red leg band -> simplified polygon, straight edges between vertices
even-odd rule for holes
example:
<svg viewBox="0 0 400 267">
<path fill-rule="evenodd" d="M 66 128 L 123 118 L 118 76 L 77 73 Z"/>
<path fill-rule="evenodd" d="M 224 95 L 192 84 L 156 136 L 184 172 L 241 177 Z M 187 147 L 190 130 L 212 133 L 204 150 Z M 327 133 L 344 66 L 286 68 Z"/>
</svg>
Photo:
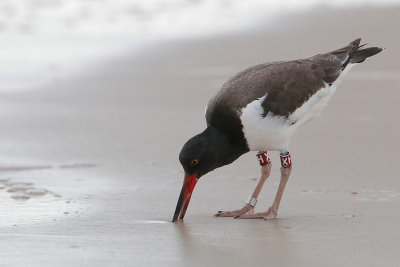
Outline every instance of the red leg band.
<svg viewBox="0 0 400 267">
<path fill-rule="evenodd" d="M 259 161 L 260 166 L 264 166 L 270 163 L 271 161 L 267 154 L 267 151 L 261 151 L 256 154 L 258 155 L 256 155 Z"/>
<path fill-rule="evenodd" d="M 292 163 L 291 156 L 292 155 L 288 154 L 284 156 L 282 155 L 280 155 L 281 165 L 284 168 L 288 168 L 292 166 Z"/>
</svg>

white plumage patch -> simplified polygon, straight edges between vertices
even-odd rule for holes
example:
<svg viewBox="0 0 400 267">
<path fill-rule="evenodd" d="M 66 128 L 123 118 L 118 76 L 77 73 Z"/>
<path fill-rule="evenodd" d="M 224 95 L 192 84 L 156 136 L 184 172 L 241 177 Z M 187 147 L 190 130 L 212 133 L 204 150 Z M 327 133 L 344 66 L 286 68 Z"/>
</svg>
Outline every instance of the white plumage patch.
<svg viewBox="0 0 400 267">
<path fill-rule="evenodd" d="M 301 106 L 286 119 L 282 116 L 278 116 L 269 112 L 264 118 L 262 115 L 264 111 L 261 105 L 268 95 L 249 103 L 246 107 L 241 110 L 241 116 L 240 116 L 243 126 L 243 131 L 249 147 L 253 151 L 277 151 L 284 152 L 289 151 L 289 146 L 291 138 L 297 129 L 315 117 L 319 115 L 326 106 L 329 100 L 334 93 L 337 85 L 345 74 L 354 64 L 349 64 L 340 76 L 331 86 L 327 84 L 313 95 Z"/>
</svg>

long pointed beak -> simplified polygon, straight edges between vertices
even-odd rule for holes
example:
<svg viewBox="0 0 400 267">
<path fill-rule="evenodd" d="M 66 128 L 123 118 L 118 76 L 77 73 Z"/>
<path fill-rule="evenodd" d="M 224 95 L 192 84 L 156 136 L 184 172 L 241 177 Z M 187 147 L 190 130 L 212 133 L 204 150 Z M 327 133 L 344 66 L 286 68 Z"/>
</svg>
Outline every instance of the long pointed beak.
<svg viewBox="0 0 400 267">
<path fill-rule="evenodd" d="M 197 182 L 197 174 L 190 176 L 186 174 L 185 173 L 184 181 L 178 202 L 176 208 L 172 222 L 174 222 L 178 220 L 183 220 L 184 217 L 191 198 L 192 193 Z"/>
</svg>

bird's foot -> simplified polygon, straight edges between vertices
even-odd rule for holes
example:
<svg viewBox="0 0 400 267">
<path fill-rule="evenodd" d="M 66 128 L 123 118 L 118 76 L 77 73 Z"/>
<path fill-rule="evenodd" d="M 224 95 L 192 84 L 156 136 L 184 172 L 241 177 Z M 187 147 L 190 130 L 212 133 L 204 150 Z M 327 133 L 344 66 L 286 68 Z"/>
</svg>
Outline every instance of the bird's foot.
<svg viewBox="0 0 400 267">
<path fill-rule="evenodd" d="M 218 211 L 217 214 L 213 215 L 216 217 L 234 217 L 246 214 L 250 214 L 254 213 L 254 207 L 251 206 L 246 204 L 243 208 L 237 210 L 229 211 Z"/>
<path fill-rule="evenodd" d="M 275 219 L 277 216 L 277 211 L 273 210 L 275 209 L 270 208 L 268 211 L 264 212 L 248 214 L 244 214 L 233 217 L 236 219 L 263 219 L 268 220 Z"/>
</svg>

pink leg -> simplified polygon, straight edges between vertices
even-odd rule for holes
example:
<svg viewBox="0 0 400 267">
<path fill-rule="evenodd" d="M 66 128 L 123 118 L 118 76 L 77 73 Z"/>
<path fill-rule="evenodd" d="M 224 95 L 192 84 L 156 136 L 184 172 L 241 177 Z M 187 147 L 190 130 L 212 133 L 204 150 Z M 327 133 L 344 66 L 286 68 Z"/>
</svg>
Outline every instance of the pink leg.
<svg viewBox="0 0 400 267">
<path fill-rule="evenodd" d="M 272 205 L 268 210 L 269 211 L 264 212 L 249 214 L 243 214 L 235 217 L 235 218 L 242 219 L 261 219 L 263 218 L 267 220 L 276 218 L 281 200 L 287 183 L 292 169 L 291 158 L 290 154 L 288 154 L 284 156 L 281 155 L 281 178 L 278 190 L 274 201 Z"/>
<path fill-rule="evenodd" d="M 267 152 L 260 152 L 256 155 L 259 159 L 261 167 L 261 176 L 256 187 L 244 206 L 240 209 L 231 211 L 218 211 L 218 213 L 214 216 L 221 217 L 233 217 L 248 213 L 252 213 L 254 209 L 257 199 L 265 182 L 268 178 L 270 175 L 271 169 L 271 165 L 272 165 L 268 156 L 267 157 Z"/>
</svg>

